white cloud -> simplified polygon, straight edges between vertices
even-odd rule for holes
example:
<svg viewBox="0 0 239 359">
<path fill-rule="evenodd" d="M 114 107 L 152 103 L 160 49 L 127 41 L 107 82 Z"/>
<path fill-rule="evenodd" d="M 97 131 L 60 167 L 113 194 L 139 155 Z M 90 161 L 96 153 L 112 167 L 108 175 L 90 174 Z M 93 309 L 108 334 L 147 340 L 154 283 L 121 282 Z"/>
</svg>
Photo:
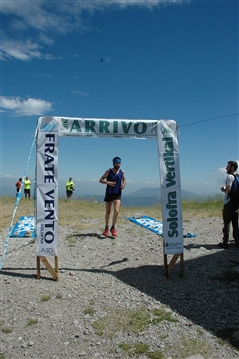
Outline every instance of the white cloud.
<svg viewBox="0 0 239 359">
<path fill-rule="evenodd" d="M 40 47 L 37 43 L 32 43 L 29 39 L 24 42 L 15 40 L 4 39 L 4 37 L 2 41 L 1 52 L 1 59 L 3 60 L 13 58 L 20 60 L 27 61 L 33 58 L 41 58 L 42 56 L 40 50 L 39 52 Z"/>
<path fill-rule="evenodd" d="M 37 78 L 43 77 L 44 79 L 44 77 L 58 80 L 60 79 L 60 77 L 54 76 L 50 74 L 44 74 L 39 73 L 32 75 Z"/>
<path fill-rule="evenodd" d="M 10 1 L 5 1 L 1 3 L 2 20 L 2 29 L 4 29 L 4 34 L 2 31 L 2 47 L 0 55 L 2 60 L 17 59 L 17 60 L 28 61 L 34 58 L 49 59 L 53 59 L 50 54 L 43 55 L 43 51 L 42 46 L 53 46 L 55 37 L 61 35 L 74 31 L 89 31 L 88 25 L 86 26 L 85 18 L 88 12 L 89 16 L 95 11 L 103 11 L 111 6 L 114 10 L 118 8 L 123 9 L 129 7 L 141 7 L 150 10 L 161 5 L 180 4 L 184 0 L 104 0 L 100 1 L 78 0 L 54 2 L 42 1 L 37 2 L 30 0 L 20 1 L 22 0 L 14 0 Z M 28 38 L 25 42 L 22 39 L 26 32 Z M 84 21 L 82 18 L 82 12 L 84 12 Z M 105 60 L 110 62 L 110 57 Z"/>
<path fill-rule="evenodd" d="M 2 177 L 4 178 L 13 178 L 14 176 L 10 174 L 7 174 Z"/>
<path fill-rule="evenodd" d="M 1 10 L 3 15 L 9 16 L 9 29 L 12 31 L 16 31 L 29 30 L 29 28 L 33 28 L 39 30 L 39 31 L 43 30 L 44 31 L 48 29 L 58 30 L 58 32 L 66 32 L 66 28 L 64 26 L 60 26 L 59 20 L 60 18 L 64 19 L 63 14 L 63 10 L 65 6 L 61 6 L 65 3 L 60 3 L 56 8 L 56 3 L 53 3 L 52 6 L 47 2 L 33 2 L 32 0 L 24 1 L 13 0 L 6 2 L 2 2 L 2 6 Z"/>
<path fill-rule="evenodd" d="M 42 50 L 42 46 L 30 40 L 26 40 L 25 42 L 21 40 L 9 39 L 3 34 L 2 39 L 2 44 L 0 52 L 0 59 L 3 60 L 15 59 L 25 61 L 29 61 L 35 58 L 48 60 L 52 60 L 56 57 L 52 55 L 47 53 L 44 54 L 40 51 Z M 62 57 L 58 57 L 59 60 Z"/>
<path fill-rule="evenodd" d="M 215 181 L 216 183 L 223 184 L 226 178 L 227 173 L 226 171 L 226 167 L 227 163 L 226 162 L 224 167 L 221 167 L 215 170 L 211 177 L 216 180 Z M 239 166 L 239 159 L 234 160 L 238 163 Z M 238 173 L 238 170 L 237 171 Z"/>
<path fill-rule="evenodd" d="M 225 176 L 226 175 L 226 171 L 225 167 L 220 167 L 222 168 L 218 168 L 216 172 L 218 173 L 216 174 L 219 174 L 221 176 Z"/>
<path fill-rule="evenodd" d="M 0 107 L 3 112 L 7 111 L 11 111 L 12 113 L 17 114 L 23 116 L 42 115 L 52 110 L 52 105 L 51 103 L 44 100 L 39 99 L 29 98 L 27 100 L 23 100 L 19 97 L 12 97 L 0 96 Z"/>
<path fill-rule="evenodd" d="M 78 95 L 85 96 L 90 96 L 86 93 L 81 91 L 72 90 L 71 92 Z"/>
</svg>

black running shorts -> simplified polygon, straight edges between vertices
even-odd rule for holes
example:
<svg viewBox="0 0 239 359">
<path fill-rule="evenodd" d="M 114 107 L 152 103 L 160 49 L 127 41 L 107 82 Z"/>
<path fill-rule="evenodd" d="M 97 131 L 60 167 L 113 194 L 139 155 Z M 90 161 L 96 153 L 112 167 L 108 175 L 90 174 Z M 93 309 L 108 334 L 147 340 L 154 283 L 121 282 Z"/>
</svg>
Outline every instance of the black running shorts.
<svg viewBox="0 0 239 359">
<path fill-rule="evenodd" d="M 106 202 L 111 202 L 115 200 L 121 200 L 121 193 L 120 195 L 116 193 L 117 194 L 106 194 L 104 200 Z"/>
</svg>

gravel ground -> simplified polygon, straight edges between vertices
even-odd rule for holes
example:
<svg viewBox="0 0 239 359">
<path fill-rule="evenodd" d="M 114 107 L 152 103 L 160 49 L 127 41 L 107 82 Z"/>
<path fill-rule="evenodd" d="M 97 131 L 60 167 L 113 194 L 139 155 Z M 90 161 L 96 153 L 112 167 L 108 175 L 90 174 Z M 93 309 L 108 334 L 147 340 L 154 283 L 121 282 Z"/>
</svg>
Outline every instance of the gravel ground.
<svg viewBox="0 0 239 359">
<path fill-rule="evenodd" d="M 34 358 L 38 359 L 77 358 L 89 359 L 98 358 L 138 358 L 142 359 L 207 358 L 239 358 L 239 319 L 238 308 L 239 292 L 238 277 L 232 275 L 239 269 L 239 251 L 231 241 L 228 250 L 220 249 L 217 245 L 221 238 L 222 220 L 207 218 L 188 218 L 184 225 L 185 233 L 191 232 L 196 234 L 196 238 L 184 238 L 184 276 L 180 278 L 179 261 L 175 265 L 167 280 L 164 276 L 162 237 L 157 235 L 126 220 L 117 227 L 118 233 L 117 238 L 101 236 L 103 228 L 103 219 L 85 221 L 81 230 L 75 231 L 67 227 L 59 227 L 59 282 L 55 281 L 41 263 L 41 280 L 36 280 L 36 266 L 35 243 L 29 238 L 11 238 L 1 273 L 1 342 L 0 359 L 9 359 Z M 6 239 L 7 228 L 2 237 L 2 247 Z M 49 261 L 53 265 L 54 259 L 48 256 Z"/>
</svg>

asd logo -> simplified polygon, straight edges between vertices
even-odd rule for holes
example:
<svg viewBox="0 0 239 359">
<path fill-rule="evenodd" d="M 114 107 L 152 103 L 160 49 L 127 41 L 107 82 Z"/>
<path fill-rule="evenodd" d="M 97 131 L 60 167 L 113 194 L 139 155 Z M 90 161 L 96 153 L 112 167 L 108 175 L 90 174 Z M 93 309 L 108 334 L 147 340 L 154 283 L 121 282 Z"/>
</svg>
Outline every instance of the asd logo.
<svg viewBox="0 0 239 359">
<path fill-rule="evenodd" d="M 43 252 L 44 253 L 53 253 L 53 249 L 51 248 L 42 248 L 41 253 Z"/>
</svg>

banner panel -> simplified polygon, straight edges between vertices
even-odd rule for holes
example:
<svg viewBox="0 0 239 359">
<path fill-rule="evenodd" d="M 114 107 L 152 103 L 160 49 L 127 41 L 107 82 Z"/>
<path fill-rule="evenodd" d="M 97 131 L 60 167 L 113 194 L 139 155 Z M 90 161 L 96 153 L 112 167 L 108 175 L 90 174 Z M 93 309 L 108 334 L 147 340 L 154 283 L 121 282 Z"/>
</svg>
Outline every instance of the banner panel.
<svg viewBox="0 0 239 359">
<path fill-rule="evenodd" d="M 177 130 L 176 122 L 172 120 L 160 120 L 158 123 L 158 149 L 160 169 L 161 200 L 162 208 L 163 224 L 164 254 L 179 254 L 183 253 L 183 237 L 182 214 L 181 185 L 180 181 L 179 160 Z"/>
<path fill-rule="evenodd" d="M 41 117 L 41 122 L 40 131 L 58 131 L 59 136 L 73 136 L 96 137 L 120 137 L 143 138 L 150 138 L 157 139 L 157 120 L 149 120 L 115 119 L 108 119 L 86 118 L 55 117 Z"/>
<path fill-rule="evenodd" d="M 39 129 L 37 143 L 37 222 L 36 226 L 37 234 L 37 256 L 48 255 L 57 256 L 58 230 L 58 136 L 116 137 L 147 138 L 158 139 L 158 152 L 160 168 L 160 178 L 163 224 L 164 250 L 164 254 L 179 254 L 183 253 L 182 200 L 181 202 L 181 190 L 177 130 L 176 122 L 172 120 L 149 120 L 109 119 L 54 117 L 42 117 L 38 119 Z"/>
<path fill-rule="evenodd" d="M 37 181 L 36 197 L 37 201 L 36 206 L 37 217 L 36 230 L 37 236 L 36 241 L 36 252 L 37 256 L 57 256 L 58 234 L 58 132 L 38 132 L 37 147 L 37 157 L 36 161 L 37 165 L 36 181 Z"/>
</svg>

